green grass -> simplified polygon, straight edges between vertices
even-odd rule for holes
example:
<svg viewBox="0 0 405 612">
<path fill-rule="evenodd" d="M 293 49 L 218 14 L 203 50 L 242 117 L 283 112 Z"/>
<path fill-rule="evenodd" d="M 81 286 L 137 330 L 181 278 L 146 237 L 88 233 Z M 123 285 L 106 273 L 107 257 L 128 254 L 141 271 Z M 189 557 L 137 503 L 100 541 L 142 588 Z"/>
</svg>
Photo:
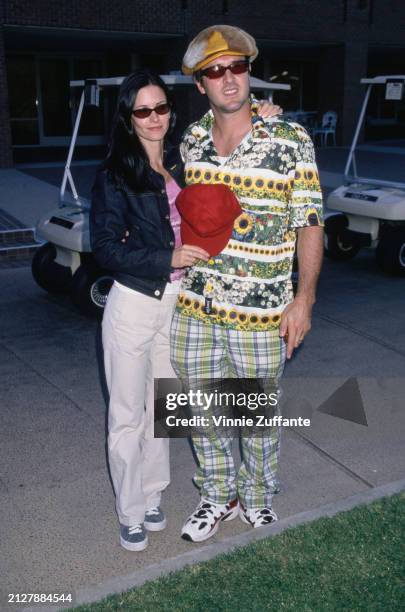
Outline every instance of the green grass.
<svg viewBox="0 0 405 612">
<path fill-rule="evenodd" d="M 353 510 L 285 531 L 279 535 L 236 550 L 207 562 L 188 567 L 123 594 L 110 597 L 99 603 L 76 608 L 75 612 L 122 610 L 145 612 L 186 612 L 293 611 L 301 612 L 312 611 L 389 612 L 405 610 L 405 492 Z"/>
</svg>

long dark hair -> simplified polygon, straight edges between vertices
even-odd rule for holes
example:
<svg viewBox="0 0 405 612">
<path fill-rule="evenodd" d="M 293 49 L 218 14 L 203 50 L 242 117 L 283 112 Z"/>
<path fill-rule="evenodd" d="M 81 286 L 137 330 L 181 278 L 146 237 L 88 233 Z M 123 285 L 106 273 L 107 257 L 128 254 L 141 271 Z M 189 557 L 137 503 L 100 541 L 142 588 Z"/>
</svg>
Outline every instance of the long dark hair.
<svg viewBox="0 0 405 612">
<path fill-rule="evenodd" d="M 121 186 L 124 181 L 133 190 L 138 191 L 153 188 L 150 172 L 150 166 L 148 156 L 133 127 L 131 119 L 134 103 L 139 90 L 148 85 L 155 85 L 161 88 L 165 94 L 167 100 L 172 107 L 169 91 L 166 85 L 159 75 L 147 68 L 139 68 L 125 78 L 121 85 L 118 96 L 117 106 L 113 120 L 109 150 L 106 158 L 103 163 L 103 167 L 109 170 L 116 183 Z M 175 121 L 175 115 L 172 109 L 169 126 L 168 135 L 173 129 Z"/>
</svg>

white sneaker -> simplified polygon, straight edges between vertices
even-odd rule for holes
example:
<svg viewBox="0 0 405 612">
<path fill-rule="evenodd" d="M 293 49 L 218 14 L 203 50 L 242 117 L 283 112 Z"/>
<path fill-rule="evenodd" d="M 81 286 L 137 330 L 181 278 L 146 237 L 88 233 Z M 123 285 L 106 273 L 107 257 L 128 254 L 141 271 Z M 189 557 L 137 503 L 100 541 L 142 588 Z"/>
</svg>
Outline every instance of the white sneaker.
<svg viewBox="0 0 405 612">
<path fill-rule="evenodd" d="M 278 517 L 271 507 L 258 508 L 250 509 L 245 509 L 241 504 L 240 508 L 239 515 L 242 521 L 251 526 L 255 528 L 263 526 L 268 525 L 278 520 Z"/>
<path fill-rule="evenodd" d="M 232 520 L 238 516 L 239 508 L 238 500 L 236 499 L 226 504 L 217 504 L 202 498 L 194 513 L 189 516 L 184 525 L 181 532 L 181 537 L 186 540 L 194 542 L 202 542 L 213 536 L 218 530 L 220 522 Z"/>
</svg>

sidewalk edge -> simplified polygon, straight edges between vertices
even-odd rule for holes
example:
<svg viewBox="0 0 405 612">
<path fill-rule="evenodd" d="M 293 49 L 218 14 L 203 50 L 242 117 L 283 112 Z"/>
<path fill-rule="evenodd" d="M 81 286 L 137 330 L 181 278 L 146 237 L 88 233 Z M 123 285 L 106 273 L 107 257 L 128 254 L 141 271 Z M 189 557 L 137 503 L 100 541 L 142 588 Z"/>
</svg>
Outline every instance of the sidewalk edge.
<svg viewBox="0 0 405 612">
<path fill-rule="evenodd" d="M 350 510 L 359 505 L 367 505 L 381 498 L 391 496 L 405 490 L 405 479 L 379 486 L 356 494 L 350 497 L 323 505 L 313 510 L 305 511 L 279 521 L 269 526 L 247 531 L 219 542 L 212 543 L 202 548 L 195 548 L 174 558 L 166 559 L 146 567 L 139 571 L 123 576 L 114 577 L 96 585 L 79 589 L 75 592 L 77 597 L 75 605 L 95 603 L 110 595 L 118 594 L 178 570 L 190 565 L 210 560 L 221 554 L 229 552 L 238 547 L 245 546 L 253 542 L 278 535 L 287 529 L 311 522 L 323 517 L 332 517 L 340 512 Z M 54 607 L 36 608 L 24 608 L 24 612 L 56 611 L 64 609 Z"/>
</svg>

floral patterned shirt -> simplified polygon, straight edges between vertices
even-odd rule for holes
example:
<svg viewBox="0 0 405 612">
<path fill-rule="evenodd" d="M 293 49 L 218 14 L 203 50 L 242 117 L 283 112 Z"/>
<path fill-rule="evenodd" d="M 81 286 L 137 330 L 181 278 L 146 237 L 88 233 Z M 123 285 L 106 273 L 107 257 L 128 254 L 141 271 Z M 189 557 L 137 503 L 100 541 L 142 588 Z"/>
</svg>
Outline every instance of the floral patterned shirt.
<svg viewBox="0 0 405 612">
<path fill-rule="evenodd" d="M 218 156 L 212 138 L 213 115 L 210 111 L 186 130 L 181 147 L 181 152 L 185 167 L 186 183 L 223 183 L 230 187 L 238 198 L 243 212 L 235 221 L 232 236 L 222 252 L 208 261 L 199 263 L 188 270 L 183 280 L 176 308 L 181 313 L 208 324 L 215 324 L 239 330 L 266 330 L 278 327 L 283 310 L 293 299 L 291 276 L 297 228 L 312 225 L 322 225 L 322 198 L 312 141 L 302 126 L 279 118 L 263 119 L 257 112 L 257 103 L 251 101 L 252 129 L 225 161 Z"/>
</svg>

